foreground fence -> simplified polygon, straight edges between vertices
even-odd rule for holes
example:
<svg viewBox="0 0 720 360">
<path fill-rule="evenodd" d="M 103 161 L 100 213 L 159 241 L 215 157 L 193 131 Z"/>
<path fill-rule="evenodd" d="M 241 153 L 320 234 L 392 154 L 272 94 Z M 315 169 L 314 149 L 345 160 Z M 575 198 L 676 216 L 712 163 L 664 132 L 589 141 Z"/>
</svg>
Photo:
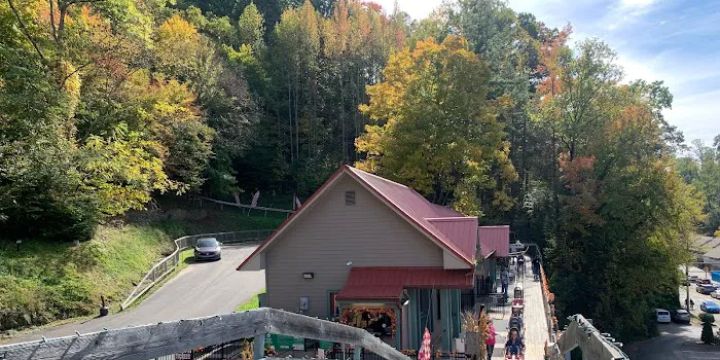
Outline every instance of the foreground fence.
<svg viewBox="0 0 720 360">
<path fill-rule="evenodd" d="M 580 314 L 576 314 L 568 318 L 570 323 L 557 340 L 557 344 L 560 354 L 566 354 L 578 346 L 581 350 L 584 358 L 590 359 L 607 360 L 629 360 L 629 357 L 619 348 L 623 345 L 605 333 L 602 333 Z M 563 357 L 557 357 L 559 360 Z"/>
<path fill-rule="evenodd" d="M 180 261 L 180 253 L 184 250 L 193 247 L 198 239 L 208 237 L 216 238 L 220 242 L 224 244 L 249 243 L 262 241 L 273 232 L 270 230 L 250 230 L 248 231 L 226 232 L 201 234 L 184 236 L 174 240 L 176 248 L 172 253 L 154 265 L 143 278 L 123 302 L 120 307 L 122 311 L 132 304 L 155 285 L 159 281 L 175 269 Z"/>
<path fill-rule="evenodd" d="M 130 360 L 167 359 L 179 359 L 189 351 L 191 356 L 196 355 L 190 350 L 202 348 L 214 347 L 212 352 L 198 355 L 195 359 L 218 357 L 218 351 L 235 351 L 242 346 L 233 345 L 217 347 L 217 344 L 236 344 L 241 339 L 252 339 L 252 355 L 254 359 L 264 358 L 265 338 L 268 333 L 344 344 L 353 348 L 354 359 L 360 359 L 365 349 L 384 359 L 393 360 L 409 360 L 411 359 L 365 330 L 341 324 L 274 309 L 261 308 L 254 310 L 232 314 L 110 330 L 92 333 L 0 346 L 0 359 L 9 360 L 24 360 L 37 359 L 50 360 L 73 359 L 117 359 Z"/>
</svg>

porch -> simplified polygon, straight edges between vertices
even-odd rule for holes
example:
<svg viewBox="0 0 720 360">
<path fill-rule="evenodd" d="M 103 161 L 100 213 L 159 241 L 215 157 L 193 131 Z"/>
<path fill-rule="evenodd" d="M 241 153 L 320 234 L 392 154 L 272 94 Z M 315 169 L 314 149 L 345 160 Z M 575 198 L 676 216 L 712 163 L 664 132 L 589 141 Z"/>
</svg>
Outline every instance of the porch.
<svg viewBox="0 0 720 360">
<path fill-rule="evenodd" d="M 462 301 L 461 290 L 472 290 L 473 275 L 471 270 L 446 270 L 441 268 L 382 267 L 352 268 L 344 288 L 335 297 L 340 315 L 340 322 L 365 329 L 381 338 L 385 342 L 396 348 L 410 351 L 419 349 L 425 327 L 431 332 L 433 348 L 441 351 L 450 352 L 457 350 L 456 339 L 460 337 Z"/>
</svg>

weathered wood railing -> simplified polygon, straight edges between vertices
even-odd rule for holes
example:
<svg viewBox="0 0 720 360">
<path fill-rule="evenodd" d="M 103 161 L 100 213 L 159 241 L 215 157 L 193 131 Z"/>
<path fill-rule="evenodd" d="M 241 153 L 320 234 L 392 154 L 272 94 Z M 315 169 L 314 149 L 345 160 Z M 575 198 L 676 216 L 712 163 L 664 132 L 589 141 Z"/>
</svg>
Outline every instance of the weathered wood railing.
<svg viewBox="0 0 720 360">
<path fill-rule="evenodd" d="M 193 246 L 198 239 L 206 237 L 213 237 L 223 244 L 259 242 L 263 240 L 272 233 L 272 230 L 249 230 L 247 231 L 227 232 L 200 234 L 184 236 L 174 240 L 176 248 L 171 254 L 161 260 L 152 267 L 123 302 L 120 307 L 122 311 L 132 304 L 155 285 L 159 281 L 169 274 L 178 264 L 180 260 L 180 253 L 184 250 Z"/>
<path fill-rule="evenodd" d="M 352 345 L 356 353 L 364 348 L 386 359 L 393 360 L 409 360 L 411 359 L 365 330 L 341 324 L 274 309 L 262 308 L 254 310 L 225 315 L 103 331 L 99 332 L 0 346 L 0 359 L 9 360 L 104 359 L 145 360 L 183 352 L 189 349 L 204 347 L 236 339 L 253 338 L 254 357 L 258 359 L 264 357 L 264 341 L 267 333 L 320 340 Z"/>
<path fill-rule="evenodd" d="M 629 360 L 629 358 L 612 339 L 599 332 L 591 323 L 580 314 L 577 314 L 570 317 L 571 322 L 558 338 L 557 345 L 561 354 L 566 354 L 578 346 L 582 350 L 583 358 L 603 360 Z"/>
<path fill-rule="evenodd" d="M 255 210 L 267 212 L 274 212 L 286 214 L 286 217 L 295 212 L 294 210 L 275 208 L 249 205 L 235 202 L 231 202 L 210 198 L 202 196 L 197 197 L 202 201 L 208 201 L 223 206 L 228 206 L 251 210 Z"/>
</svg>

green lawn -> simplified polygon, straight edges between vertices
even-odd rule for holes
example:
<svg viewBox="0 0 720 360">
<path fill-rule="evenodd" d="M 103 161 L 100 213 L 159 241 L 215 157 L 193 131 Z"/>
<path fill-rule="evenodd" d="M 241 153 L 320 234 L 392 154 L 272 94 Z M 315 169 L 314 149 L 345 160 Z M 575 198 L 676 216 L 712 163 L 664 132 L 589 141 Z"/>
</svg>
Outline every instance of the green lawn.
<svg viewBox="0 0 720 360">
<path fill-rule="evenodd" d="M 0 240 L 0 331 L 40 325 L 68 318 L 95 315 L 100 305 L 100 296 L 104 296 L 110 303 L 111 311 L 116 311 L 124 298 L 155 262 L 174 250 L 173 239 L 187 234 L 258 229 L 272 229 L 282 221 L 285 217 L 248 216 L 232 209 L 223 211 L 203 209 L 207 215 L 203 219 L 189 220 L 133 220 L 123 226 L 100 226 L 93 239 L 76 246 L 70 243 L 30 240 L 24 240 L 19 251 L 15 249 L 15 241 Z M 181 253 L 181 268 L 187 265 L 192 256 L 191 250 Z"/>
<path fill-rule="evenodd" d="M 264 288 L 260 293 L 256 294 L 246 302 L 237 306 L 235 309 L 235 312 L 240 312 L 255 309 L 260 307 L 259 296 L 260 294 L 265 293 L 265 292 Z"/>
</svg>

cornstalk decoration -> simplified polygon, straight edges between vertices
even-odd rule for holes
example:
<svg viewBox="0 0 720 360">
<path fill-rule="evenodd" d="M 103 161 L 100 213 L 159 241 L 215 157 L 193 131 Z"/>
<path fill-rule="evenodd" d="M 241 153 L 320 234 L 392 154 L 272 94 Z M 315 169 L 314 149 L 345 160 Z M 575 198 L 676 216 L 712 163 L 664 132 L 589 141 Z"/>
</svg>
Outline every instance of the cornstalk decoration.
<svg viewBox="0 0 720 360">
<path fill-rule="evenodd" d="M 473 312 L 465 311 L 462 316 L 462 328 L 466 335 L 466 353 L 471 354 L 476 354 L 478 359 L 487 359 L 487 348 L 485 344 L 489 334 L 489 328 L 487 322 L 490 318 L 484 312 L 476 316 Z"/>
</svg>

